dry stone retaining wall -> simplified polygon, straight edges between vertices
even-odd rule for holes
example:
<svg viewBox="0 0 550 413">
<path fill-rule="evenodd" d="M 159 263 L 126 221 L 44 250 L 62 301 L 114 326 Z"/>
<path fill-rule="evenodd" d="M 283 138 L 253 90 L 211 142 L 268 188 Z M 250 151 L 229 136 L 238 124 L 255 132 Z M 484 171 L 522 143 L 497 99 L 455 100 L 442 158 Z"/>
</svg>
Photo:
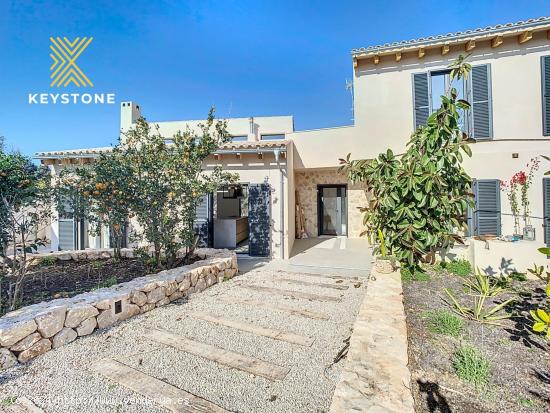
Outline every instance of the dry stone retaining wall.
<svg viewBox="0 0 550 413">
<path fill-rule="evenodd" d="M 62 346 L 73 341 L 79 337 L 91 334 L 94 330 L 108 327 L 119 321 L 124 320 L 197 292 L 201 292 L 214 284 L 233 277 L 238 273 L 237 259 L 235 253 L 227 250 L 199 249 L 196 253 L 203 259 L 192 264 L 133 279 L 109 288 L 104 288 L 78 295 L 71 298 L 57 299 L 28 306 L 9 313 L 0 318 L 0 370 L 14 366 L 18 361 L 24 363 L 48 351 Z M 106 258 L 112 257 L 112 250 L 92 250 L 88 251 L 57 252 L 50 254 L 62 260 L 76 260 Z M 123 250 L 126 257 L 130 256 L 132 250 Z"/>
</svg>

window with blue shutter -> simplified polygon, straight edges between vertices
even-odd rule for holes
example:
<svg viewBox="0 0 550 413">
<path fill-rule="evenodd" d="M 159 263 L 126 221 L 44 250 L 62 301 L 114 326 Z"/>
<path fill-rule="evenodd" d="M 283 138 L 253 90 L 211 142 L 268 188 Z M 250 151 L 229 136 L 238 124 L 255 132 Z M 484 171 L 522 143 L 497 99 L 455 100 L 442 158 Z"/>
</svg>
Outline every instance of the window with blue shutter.
<svg viewBox="0 0 550 413">
<path fill-rule="evenodd" d="M 471 137 L 476 140 L 485 140 L 492 139 L 492 111 L 490 65 L 485 65 L 473 66 L 470 77 L 471 85 L 471 94 L 470 98 L 472 119 L 471 132 Z"/>
<path fill-rule="evenodd" d="M 545 243 L 550 247 L 550 178 L 543 178 L 543 219 L 544 239 Z"/>
<path fill-rule="evenodd" d="M 427 119 L 430 113 L 430 100 L 429 77 L 429 73 L 419 73 L 413 75 L 413 88 L 414 110 L 414 121 L 415 129 L 426 124 Z"/>
<path fill-rule="evenodd" d="M 480 179 L 473 182 L 473 191 L 475 199 L 475 210 L 473 213 L 474 235 L 490 235 L 501 236 L 501 216 L 500 193 L 500 181 L 496 179 Z"/>
<path fill-rule="evenodd" d="M 542 99 L 543 121 L 543 136 L 550 136 L 550 56 L 544 56 L 541 58 L 542 68 L 541 78 L 542 80 Z"/>
</svg>

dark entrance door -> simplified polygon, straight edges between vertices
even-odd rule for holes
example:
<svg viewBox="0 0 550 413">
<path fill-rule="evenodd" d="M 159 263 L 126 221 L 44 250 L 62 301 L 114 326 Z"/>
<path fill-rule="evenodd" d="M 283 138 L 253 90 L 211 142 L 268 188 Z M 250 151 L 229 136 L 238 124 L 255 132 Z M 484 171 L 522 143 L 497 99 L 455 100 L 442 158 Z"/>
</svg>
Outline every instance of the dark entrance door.
<svg viewBox="0 0 550 413">
<path fill-rule="evenodd" d="M 271 189 L 269 184 L 250 184 L 248 188 L 249 204 L 248 218 L 249 222 L 249 256 L 257 256 L 266 257 L 270 255 L 271 233 L 271 216 L 270 211 Z"/>
<path fill-rule="evenodd" d="M 318 235 L 330 235 L 347 236 L 347 185 L 318 185 Z"/>
</svg>

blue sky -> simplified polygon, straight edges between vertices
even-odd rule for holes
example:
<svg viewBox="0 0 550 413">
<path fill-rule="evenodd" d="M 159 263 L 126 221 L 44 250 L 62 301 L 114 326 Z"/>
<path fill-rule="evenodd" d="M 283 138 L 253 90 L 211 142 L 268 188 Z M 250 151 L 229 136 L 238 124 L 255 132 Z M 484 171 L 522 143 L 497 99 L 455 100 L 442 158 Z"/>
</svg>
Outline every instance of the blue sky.
<svg viewBox="0 0 550 413">
<path fill-rule="evenodd" d="M 4 136 L 9 147 L 30 154 L 38 151 L 103 146 L 116 143 L 119 125 L 119 102 L 129 100 L 139 102 L 147 119 L 155 121 L 203 118 L 211 105 L 216 105 L 218 116 L 294 115 L 296 130 L 343 125 L 351 123 L 351 100 L 344 81 L 352 78 L 350 49 L 359 47 L 550 15 L 550 2 L 540 0 L 518 1 L 368 1 L 222 1 L 103 1 L 19 1 L 0 0 L 0 135 Z M 117 105 L 28 105 L 27 93 L 73 92 L 77 88 L 57 89 L 49 88 L 49 36 L 92 36 L 94 40 L 78 60 L 78 64 L 95 85 L 93 89 L 80 88 L 77 92 L 116 93 Z"/>
</svg>

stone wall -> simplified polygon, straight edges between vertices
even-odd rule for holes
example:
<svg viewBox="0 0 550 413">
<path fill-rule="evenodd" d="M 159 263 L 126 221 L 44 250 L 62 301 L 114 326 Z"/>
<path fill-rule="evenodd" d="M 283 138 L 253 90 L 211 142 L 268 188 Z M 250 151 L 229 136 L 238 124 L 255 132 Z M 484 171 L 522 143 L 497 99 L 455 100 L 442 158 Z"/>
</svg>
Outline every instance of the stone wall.
<svg viewBox="0 0 550 413">
<path fill-rule="evenodd" d="M 310 237 L 318 237 L 317 192 L 317 185 L 328 184 L 347 184 L 348 188 L 347 194 L 348 198 L 348 237 L 360 237 L 361 232 L 364 230 L 363 223 L 363 217 L 358 208 L 366 205 L 367 201 L 364 189 L 361 185 L 353 184 L 349 183 L 346 177 L 335 170 L 311 170 L 313 171 L 295 172 L 296 203 L 299 203 L 304 209 L 306 225 L 306 231 Z"/>
<path fill-rule="evenodd" d="M 25 363 L 39 355 L 73 341 L 78 337 L 88 335 L 97 329 L 108 327 L 119 321 L 124 320 L 167 304 L 175 300 L 200 292 L 214 284 L 233 277 L 238 273 L 237 259 L 235 253 L 227 250 L 200 249 L 195 252 L 203 259 L 192 264 L 133 279 L 109 288 L 104 288 L 78 295 L 71 298 L 53 300 L 32 305 L 9 313 L 0 318 L 0 370 L 8 368 L 19 362 Z M 113 252 L 108 250 L 90 250 L 47 254 L 53 255 L 60 259 L 84 259 L 84 257 L 109 258 Z M 125 256 L 129 255 L 131 250 L 125 250 Z"/>
</svg>

